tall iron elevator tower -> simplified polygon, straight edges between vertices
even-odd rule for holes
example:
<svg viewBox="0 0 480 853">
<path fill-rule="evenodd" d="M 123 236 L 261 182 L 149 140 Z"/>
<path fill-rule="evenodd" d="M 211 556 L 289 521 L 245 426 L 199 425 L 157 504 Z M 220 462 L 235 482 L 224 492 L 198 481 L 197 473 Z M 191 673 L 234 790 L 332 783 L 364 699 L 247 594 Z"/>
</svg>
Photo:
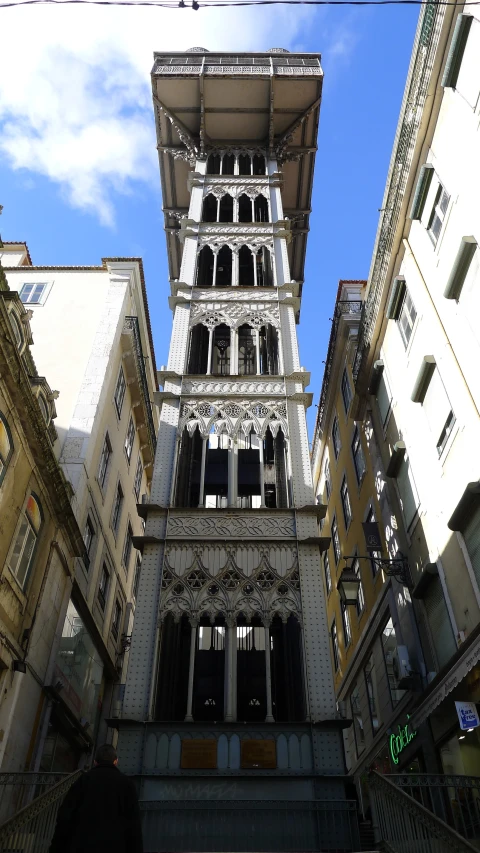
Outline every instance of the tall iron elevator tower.
<svg viewBox="0 0 480 853">
<path fill-rule="evenodd" d="M 282 49 L 229 56 L 195 48 L 184 53 L 155 55 L 152 81 L 169 263 L 173 325 L 168 364 L 159 371 L 161 416 L 150 503 L 138 506 L 146 522 L 142 564 L 127 682 L 118 726 L 121 768 L 139 777 L 147 851 L 295 851 L 339 849 L 353 833 L 351 805 L 345 800 L 342 722 L 335 708 L 320 554 L 329 542 L 320 536 L 319 523 L 326 509 L 314 503 L 305 412 L 310 403 L 309 375 L 300 364 L 296 333 L 302 289 L 323 73 L 318 54 L 292 54 Z"/>
</svg>

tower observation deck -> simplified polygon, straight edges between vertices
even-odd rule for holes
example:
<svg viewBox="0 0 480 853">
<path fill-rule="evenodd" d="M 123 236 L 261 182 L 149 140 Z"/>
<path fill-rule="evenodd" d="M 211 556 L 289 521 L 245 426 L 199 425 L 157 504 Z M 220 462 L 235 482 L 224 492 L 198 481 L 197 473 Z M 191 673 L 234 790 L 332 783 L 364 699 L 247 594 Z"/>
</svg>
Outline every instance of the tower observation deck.
<svg viewBox="0 0 480 853">
<path fill-rule="evenodd" d="M 264 53 L 226 55 L 197 48 L 185 52 L 155 54 L 152 83 L 169 265 L 173 326 L 168 362 L 159 372 L 161 413 L 150 503 L 138 506 L 146 524 L 144 537 L 135 541 L 143 554 L 128 675 L 118 727 L 121 768 L 138 777 L 147 851 L 317 851 L 355 849 L 353 805 L 345 799 L 342 723 L 336 712 L 320 558 L 328 542 L 318 531 L 326 507 L 314 504 L 305 411 L 310 404 L 309 375 L 300 363 L 296 333 L 302 290 L 323 75 L 318 54 L 293 54 L 278 48 Z"/>
</svg>

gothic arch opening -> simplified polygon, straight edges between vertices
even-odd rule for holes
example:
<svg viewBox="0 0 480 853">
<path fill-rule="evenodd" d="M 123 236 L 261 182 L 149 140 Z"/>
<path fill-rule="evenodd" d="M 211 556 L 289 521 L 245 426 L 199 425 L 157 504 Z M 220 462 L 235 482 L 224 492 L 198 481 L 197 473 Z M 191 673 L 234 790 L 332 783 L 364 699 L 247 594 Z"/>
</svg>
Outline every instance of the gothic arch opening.
<svg viewBox="0 0 480 853">
<path fill-rule="evenodd" d="M 222 159 L 222 175 L 234 175 L 235 158 L 233 154 L 225 154 Z"/>
<path fill-rule="evenodd" d="M 238 221 L 248 223 L 252 222 L 252 201 L 250 197 L 245 194 L 241 194 L 238 200 Z"/>
<path fill-rule="evenodd" d="M 226 223 L 233 222 L 233 198 L 229 194 L 225 194 L 220 200 L 219 213 L 219 222 Z"/>
<path fill-rule="evenodd" d="M 274 718 L 278 722 L 300 722 L 305 720 L 305 703 L 303 669 L 303 655 L 300 623 L 294 615 L 290 615 L 286 622 L 276 615 L 272 621 L 270 630 L 271 644 L 272 709 Z"/>
<path fill-rule="evenodd" d="M 244 324 L 238 328 L 238 375 L 255 375 L 257 371 L 256 334 L 254 328 L 248 324 Z"/>
<path fill-rule="evenodd" d="M 239 285 L 252 287 L 254 284 L 254 261 L 252 253 L 248 246 L 242 246 L 239 251 Z"/>
<path fill-rule="evenodd" d="M 269 222 L 269 207 L 267 199 L 261 194 L 255 198 L 254 203 L 254 216 L 255 222 Z"/>
<path fill-rule="evenodd" d="M 207 175 L 220 175 L 220 154 L 210 154 L 207 160 Z"/>
<path fill-rule="evenodd" d="M 266 169 L 265 158 L 263 155 L 255 154 L 253 158 L 253 175 L 265 175 Z"/>
<path fill-rule="evenodd" d="M 203 202 L 202 219 L 203 222 L 217 222 L 217 213 L 218 203 L 216 197 L 212 194 L 208 194 L 205 198 Z"/>
<path fill-rule="evenodd" d="M 224 701 L 225 691 L 224 682 L 225 660 L 225 626 L 222 616 L 216 618 L 213 626 L 206 617 L 201 619 L 197 632 L 195 657 L 193 707 L 193 717 L 195 721 L 221 721 L 224 717 Z"/>
<path fill-rule="evenodd" d="M 155 719 L 161 721 L 179 721 L 184 720 L 187 706 L 190 638 L 191 630 L 187 617 L 183 615 L 176 621 L 170 612 L 163 621 L 160 636 L 159 661 L 157 676 Z"/>
<path fill-rule="evenodd" d="M 266 247 L 262 247 L 257 253 L 255 258 L 256 266 L 256 275 L 257 285 L 269 287 L 273 286 L 273 276 L 270 250 Z"/>
<path fill-rule="evenodd" d="M 178 454 L 175 499 L 175 507 L 198 507 L 200 496 L 200 481 L 202 457 L 202 438 L 197 427 L 191 435 L 185 425 L 181 438 Z"/>
<path fill-rule="evenodd" d="M 230 286 L 232 283 L 232 251 L 229 246 L 222 246 L 217 255 L 216 276 L 216 286 L 219 287 Z"/>
<path fill-rule="evenodd" d="M 213 333 L 212 362 L 210 370 L 211 374 L 225 376 L 230 374 L 230 329 L 226 324 L 222 324 L 215 327 Z"/>
<path fill-rule="evenodd" d="M 200 322 L 191 329 L 188 357 L 187 362 L 187 374 L 205 375 L 208 370 L 209 329 Z"/>
<path fill-rule="evenodd" d="M 226 432 L 216 433 L 213 426 L 206 442 L 206 452 L 204 486 L 204 506 L 211 508 L 226 508 L 228 500 L 229 470 L 228 459 L 230 448 L 230 439 Z"/>
<path fill-rule="evenodd" d="M 252 172 L 251 167 L 251 159 L 250 155 L 246 154 L 240 154 L 238 160 L 239 174 L 244 176 L 251 175 Z"/>
<path fill-rule="evenodd" d="M 267 324 L 261 327 L 259 334 L 260 375 L 278 375 L 279 371 L 278 356 L 278 334 L 276 329 L 272 324 Z"/>
<path fill-rule="evenodd" d="M 269 428 L 265 433 L 263 456 L 263 474 L 265 497 L 265 505 L 269 508 L 285 508 L 289 507 L 286 441 L 281 426 L 275 436 Z"/>
<path fill-rule="evenodd" d="M 197 273 L 196 286 L 201 287 L 211 287 L 213 284 L 214 256 L 212 249 L 208 246 L 204 246 L 199 252 L 197 262 Z"/>
<path fill-rule="evenodd" d="M 237 719 L 246 722 L 264 722 L 267 713 L 266 692 L 265 630 L 259 618 L 254 616 L 248 624 L 244 617 L 240 615 L 237 620 Z"/>
</svg>

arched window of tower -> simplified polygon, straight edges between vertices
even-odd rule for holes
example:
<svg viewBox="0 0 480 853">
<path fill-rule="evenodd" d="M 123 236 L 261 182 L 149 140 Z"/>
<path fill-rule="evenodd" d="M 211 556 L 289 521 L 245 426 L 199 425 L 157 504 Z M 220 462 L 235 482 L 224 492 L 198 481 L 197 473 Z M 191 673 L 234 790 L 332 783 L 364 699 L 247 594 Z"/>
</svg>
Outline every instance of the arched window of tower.
<svg viewBox="0 0 480 853">
<path fill-rule="evenodd" d="M 245 194 L 239 195 L 238 204 L 238 222 L 247 222 L 249 223 L 253 221 L 252 199 Z"/>
<path fill-rule="evenodd" d="M 219 221 L 224 223 L 228 223 L 233 222 L 233 198 L 227 193 L 220 199 L 219 212 Z"/>
<path fill-rule="evenodd" d="M 242 246 L 239 251 L 239 286 L 246 286 L 251 287 L 255 285 L 254 272 L 254 264 L 252 252 L 248 246 Z"/>
<path fill-rule="evenodd" d="M 188 355 L 187 362 L 187 373 L 191 375 L 206 375 L 208 370 L 209 336 L 209 329 L 200 322 L 191 329 Z"/>
<path fill-rule="evenodd" d="M 229 246 L 222 246 L 217 255 L 216 272 L 216 278 L 215 283 L 217 287 L 221 287 L 230 286 L 232 283 L 232 251 Z"/>
<path fill-rule="evenodd" d="M 273 286 L 273 276 L 270 251 L 267 247 L 263 247 L 256 253 L 256 282 L 257 286 L 264 286 L 269 287 Z"/>
<path fill-rule="evenodd" d="M 210 154 L 207 160 L 207 175 L 219 175 L 220 171 L 221 159 L 219 154 Z"/>
<path fill-rule="evenodd" d="M 212 194 L 208 194 L 203 201 L 202 222 L 216 222 L 218 213 L 218 201 L 216 197 Z"/>
<path fill-rule="evenodd" d="M 250 155 L 246 154 L 240 154 L 238 159 L 239 175 L 246 176 L 252 174 L 252 168 L 251 159 Z"/>
<path fill-rule="evenodd" d="M 214 260 L 214 254 L 211 248 L 207 245 L 200 250 L 197 261 L 197 269 L 196 286 L 201 287 L 211 287 L 213 284 Z"/>
<path fill-rule="evenodd" d="M 253 158 L 253 175 L 265 175 L 266 169 L 265 158 L 263 155 L 255 154 Z"/>
<path fill-rule="evenodd" d="M 235 159 L 234 154 L 224 154 L 222 160 L 222 175 L 234 175 Z"/>
<path fill-rule="evenodd" d="M 269 222 L 269 207 L 267 199 L 261 194 L 255 198 L 254 203 L 254 212 L 255 222 Z"/>
</svg>

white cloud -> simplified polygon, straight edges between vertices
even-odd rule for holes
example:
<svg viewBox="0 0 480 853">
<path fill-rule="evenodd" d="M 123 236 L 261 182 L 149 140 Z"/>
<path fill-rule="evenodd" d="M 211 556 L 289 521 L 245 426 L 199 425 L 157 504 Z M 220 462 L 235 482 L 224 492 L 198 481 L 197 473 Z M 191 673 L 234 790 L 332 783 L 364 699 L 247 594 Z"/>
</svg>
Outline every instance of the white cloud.
<svg viewBox="0 0 480 853">
<path fill-rule="evenodd" d="M 46 176 L 58 185 L 70 204 L 97 216 L 104 225 L 112 226 L 115 219 L 113 201 L 115 192 L 131 193 L 135 181 L 158 181 L 149 74 L 155 50 L 183 50 L 198 44 L 212 50 L 265 50 L 272 46 L 298 47 L 314 20 L 315 12 L 312 7 L 277 7 L 231 9 L 172 10 L 143 8 L 57 6 L 29 6 L 2 10 L 2 48 L 0 52 L 0 151 L 14 170 L 23 169 Z"/>
</svg>

